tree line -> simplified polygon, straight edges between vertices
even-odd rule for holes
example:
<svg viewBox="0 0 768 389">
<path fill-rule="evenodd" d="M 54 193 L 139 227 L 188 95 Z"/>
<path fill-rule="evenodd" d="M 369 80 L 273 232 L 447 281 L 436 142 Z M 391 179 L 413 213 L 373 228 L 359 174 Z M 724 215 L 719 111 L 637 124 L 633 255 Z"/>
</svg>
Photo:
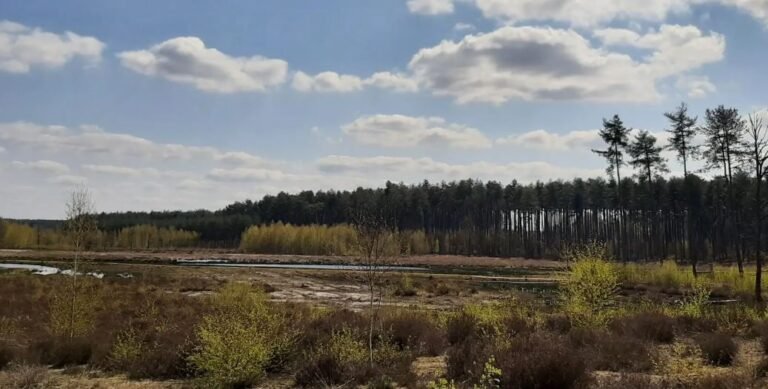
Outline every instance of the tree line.
<svg viewBox="0 0 768 389">
<path fill-rule="evenodd" d="M 761 262 L 764 210 L 763 188 L 768 145 L 765 127 L 758 117 L 741 115 L 737 109 L 720 106 L 705 111 L 701 119 L 690 114 L 686 105 L 682 104 L 664 115 L 668 122 L 669 142 L 662 145 L 649 131 L 634 131 L 616 115 L 604 120 L 600 135 L 606 146 L 592 151 L 606 160 L 608 177 L 529 183 L 463 180 L 453 182 L 406 184 L 389 182 L 380 188 L 360 188 L 350 191 L 306 191 L 264 196 L 261 200 L 236 202 L 218 211 L 186 211 L 101 213 L 96 217 L 100 230 L 110 232 L 137 225 L 146 225 L 190 231 L 199 234 L 198 245 L 238 248 L 242 234 L 249 226 L 282 223 L 296 226 L 354 224 L 353 215 L 361 209 L 373 209 L 385 216 L 391 229 L 401 231 L 423 231 L 431 253 L 496 256 L 559 257 L 568 247 L 597 240 L 607 244 L 613 256 L 622 261 L 652 260 L 672 257 L 689 262 L 735 260 L 741 268 L 747 258 Z M 667 149 L 673 151 L 683 168 L 683 177 L 667 177 L 669 163 L 661 152 Z M 697 170 L 690 168 L 695 160 L 705 168 Z"/>
</svg>

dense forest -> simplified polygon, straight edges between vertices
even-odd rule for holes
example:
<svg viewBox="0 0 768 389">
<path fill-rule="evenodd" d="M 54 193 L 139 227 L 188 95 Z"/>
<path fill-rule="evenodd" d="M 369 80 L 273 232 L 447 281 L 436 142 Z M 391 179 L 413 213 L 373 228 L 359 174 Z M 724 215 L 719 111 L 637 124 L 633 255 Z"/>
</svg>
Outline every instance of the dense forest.
<svg viewBox="0 0 768 389">
<path fill-rule="evenodd" d="M 100 230 L 114 233 L 136 225 L 145 225 L 189 231 L 195 234 L 194 244 L 203 247 L 237 248 L 248 226 L 281 223 L 296 226 L 354 224 L 354 215 L 361 210 L 375 210 L 384 217 L 392 231 L 418 231 L 425 236 L 426 251 L 431 253 L 546 258 L 558 257 L 570 247 L 594 241 L 606 242 L 613 255 L 620 260 L 652 260 L 673 257 L 679 260 L 736 260 L 739 264 L 763 250 L 759 243 L 763 228 L 764 163 L 768 158 L 767 130 L 756 116 L 742 117 L 736 109 L 721 106 L 706 110 L 703 120 L 690 116 L 684 103 L 665 115 L 669 123 L 669 144 L 660 144 L 648 131 L 632 131 L 616 116 L 604 120 L 600 134 L 606 149 L 592 151 L 607 162 L 607 179 L 599 178 L 529 183 L 465 180 L 453 182 L 407 184 L 387 182 L 381 189 L 359 188 L 352 191 L 305 191 L 295 194 L 281 193 L 235 203 L 217 211 L 101 213 L 97 217 Z M 664 149 L 674 152 L 683 169 L 683 177 L 666 177 L 668 162 L 661 154 Z M 690 171 L 694 159 L 706 165 L 701 171 Z M 703 144 L 695 144 L 694 139 L 704 139 Z"/>
</svg>

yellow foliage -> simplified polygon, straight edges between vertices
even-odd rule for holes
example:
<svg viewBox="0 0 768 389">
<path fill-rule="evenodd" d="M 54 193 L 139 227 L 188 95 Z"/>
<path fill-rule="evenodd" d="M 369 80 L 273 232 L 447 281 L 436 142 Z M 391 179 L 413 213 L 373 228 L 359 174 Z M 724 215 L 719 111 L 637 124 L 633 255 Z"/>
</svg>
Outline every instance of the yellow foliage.
<svg viewBox="0 0 768 389">
<path fill-rule="evenodd" d="M 52 295 L 49 305 L 50 325 L 51 332 L 57 336 L 76 337 L 84 336 L 91 332 L 95 324 L 96 314 L 101 302 L 99 291 L 91 281 L 83 277 L 78 283 L 74 285 L 68 282 Z"/>
<path fill-rule="evenodd" d="M 252 226 L 245 231 L 241 237 L 240 249 L 246 252 L 266 254 L 326 255 L 339 255 L 344 256 L 357 255 L 359 250 L 356 231 L 353 227 L 344 224 L 331 226 L 319 225 L 296 226 L 279 222 L 275 224 Z M 406 254 L 424 254 L 429 252 L 429 247 L 426 235 L 421 231 L 402 231 L 388 234 L 385 238 L 384 253 L 389 256 L 394 256 Z"/>
<path fill-rule="evenodd" d="M 561 286 L 562 297 L 565 310 L 577 326 L 594 326 L 598 327 L 607 324 L 615 308 L 615 300 L 619 285 L 619 276 L 615 265 L 601 258 L 582 258 L 573 264 Z"/>
<path fill-rule="evenodd" d="M 264 293 L 243 284 L 231 284 L 223 289 L 210 300 L 215 313 L 205 316 L 197 330 L 199 345 L 188 360 L 207 378 L 209 386 L 225 387 L 236 386 L 250 386 L 261 380 L 270 364 L 285 356 L 294 343 L 294 334 L 290 329 L 287 320 L 270 306 Z"/>
</svg>

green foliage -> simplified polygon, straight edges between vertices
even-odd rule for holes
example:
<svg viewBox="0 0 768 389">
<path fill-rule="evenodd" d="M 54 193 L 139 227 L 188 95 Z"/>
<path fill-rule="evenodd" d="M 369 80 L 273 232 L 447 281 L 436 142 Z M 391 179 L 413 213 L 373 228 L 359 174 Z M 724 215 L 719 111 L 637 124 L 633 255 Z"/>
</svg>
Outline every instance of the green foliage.
<svg viewBox="0 0 768 389">
<path fill-rule="evenodd" d="M 58 287 L 53 293 L 49 302 L 49 308 L 50 330 L 54 335 L 71 338 L 86 336 L 93 330 L 97 314 L 101 304 L 100 290 L 91 280 L 83 279 L 78 284 L 67 283 Z"/>
<path fill-rule="evenodd" d="M 427 384 L 427 388 L 430 389 L 457 389 L 458 387 L 453 380 L 448 380 L 444 378 L 439 379 L 431 382 Z"/>
<path fill-rule="evenodd" d="M 214 296 L 210 302 L 214 310 L 214 314 L 206 315 L 197 330 L 198 346 L 189 358 L 190 362 L 203 374 L 210 385 L 224 387 L 255 384 L 264 378 L 266 369 L 277 360 L 284 358 L 294 344 L 294 336 L 285 318 L 271 308 L 264 293 L 243 284 L 231 284 Z"/>
<path fill-rule="evenodd" d="M 117 366 L 124 366 L 134 362 L 141 357 L 144 350 L 144 346 L 136 331 L 131 328 L 122 332 L 117 335 L 112 347 L 110 354 L 110 359 L 113 364 Z"/>
<path fill-rule="evenodd" d="M 711 290 L 705 282 L 695 282 L 692 286 L 692 290 L 687 294 L 680 309 L 680 312 L 685 315 L 695 318 L 699 318 L 703 316 L 705 307 L 710 298 Z"/>
<path fill-rule="evenodd" d="M 604 326 L 610 318 L 615 307 L 615 300 L 619 285 L 619 277 L 615 265 L 600 258 L 585 258 L 579 260 L 572 265 L 561 287 L 561 295 L 565 310 L 577 326 Z"/>
<path fill-rule="evenodd" d="M 496 366 L 496 362 L 495 357 L 491 356 L 485 363 L 483 369 L 480 379 L 478 384 L 474 385 L 474 389 L 498 389 L 501 387 L 501 383 L 502 371 Z"/>
</svg>

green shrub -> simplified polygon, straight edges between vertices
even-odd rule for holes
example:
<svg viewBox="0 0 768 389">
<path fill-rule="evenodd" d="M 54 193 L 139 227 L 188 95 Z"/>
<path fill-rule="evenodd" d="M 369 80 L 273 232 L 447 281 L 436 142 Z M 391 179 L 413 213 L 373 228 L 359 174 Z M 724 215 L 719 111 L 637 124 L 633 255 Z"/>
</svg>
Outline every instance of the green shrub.
<svg viewBox="0 0 768 389">
<path fill-rule="evenodd" d="M 573 263 L 561 287 L 561 295 L 565 311 L 577 326 L 597 327 L 604 326 L 610 319 L 614 306 L 619 284 L 618 272 L 613 264 L 601 258 L 583 258 Z"/>
<path fill-rule="evenodd" d="M 210 386 L 228 387 L 254 385 L 264 378 L 267 369 L 274 364 L 281 364 L 293 345 L 294 338 L 288 322 L 269 306 L 263 292 L 242 284 L 230 284 L 210 300 L 215 313 L 205 316 L 197 330 L 198 346 L 189 358 L 190 363 L 209 381 Z"/>
</svg>

